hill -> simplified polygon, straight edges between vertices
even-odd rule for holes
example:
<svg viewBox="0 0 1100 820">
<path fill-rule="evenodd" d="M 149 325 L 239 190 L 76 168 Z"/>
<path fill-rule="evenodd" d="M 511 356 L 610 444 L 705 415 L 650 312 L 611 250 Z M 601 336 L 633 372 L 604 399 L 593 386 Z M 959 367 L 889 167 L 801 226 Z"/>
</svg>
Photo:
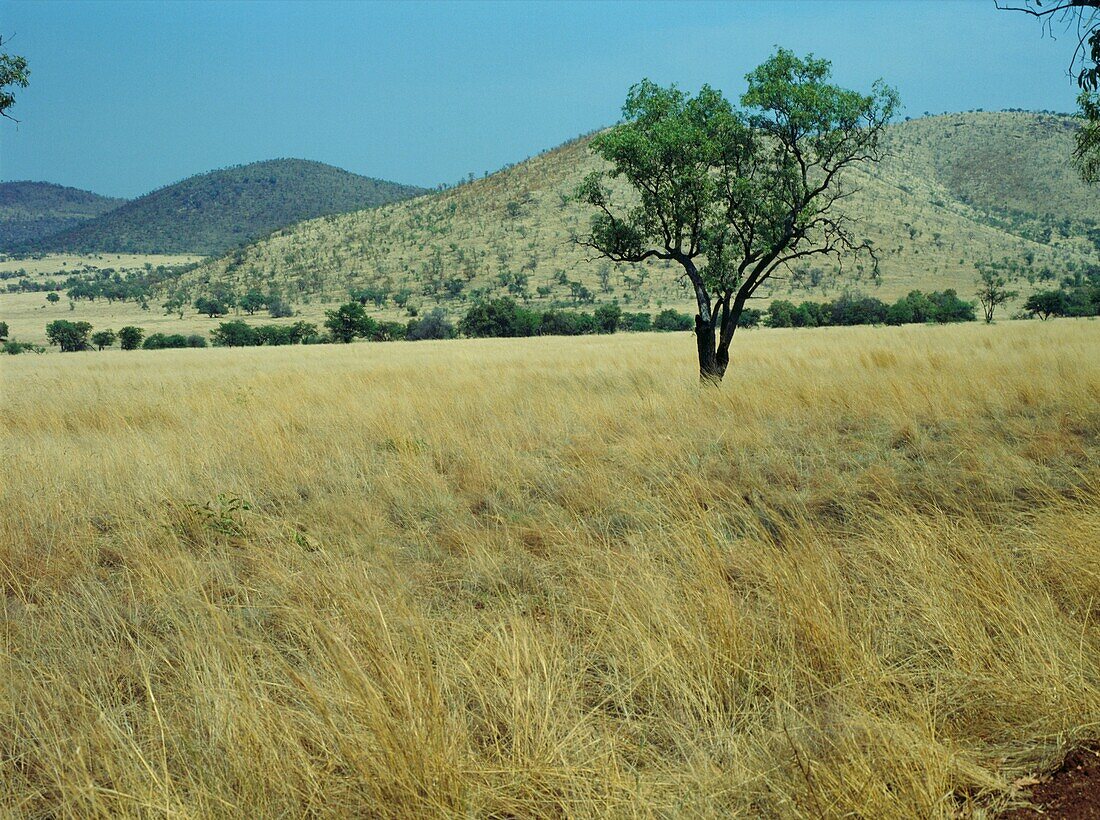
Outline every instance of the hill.
<svg viewBox="0 0 1100 820">
<path fill-rule="evenodd" d="M 162 253 L 215 255 L 303 219 L 368 208 L 413 197 L 423 192 L 420 188 L 364 177 L 323 163 L 294 159 L 279 159 L 239 166 L 197 175 L 138 198 L 94 220 L 25 245 L 22 250 L 88 253 Z"/>
<path fill-rule="evenodd" d="M 102 196 L 92 192 L 45 182 L 17 181 L 0 183 L 0 251 L 70 229 L 119 207 L 126 200 Z"/>
<path fill-rule="evenodd" d="M 577 184 L 597 163 L 583 137 L 490 176 L 450 190 L 373 210 L 311 220 L 279 231 L 254 244 L 201 266 L 182 281 L 190 293 L 223 281 L 237 290 L 274 289 L 296 302 L 341 300 L 350 288 L 371 286 L 409 303 L 457 305 L 484 294 L 508 293 L 548 302 L 592 298 L 638 305 L 689 303 L 689 294 L 671 271 L 659 276 L 666 263 L 622 267 L 589 258 L 569 238 L 586 227 L 590 213 L 568 199 Z M 846 206 L 882 255 L 880 287 L 863 286 L 884 298 L 903 294 L 914 288 L 954 288 L 969 294 L 978 262 L 1010 260 L 1032 279 L 1050 277 L 1092 260 L 1100 243 L 1100 200 L 1077 179 L 1069 165 L 1076 122 L 1065 117 L 1009 112 L 956 114 L 900 123 L 891 128 L 891 156 L 877 167 L 853 172 L 852 180 L 861 190 Z M 829 264 L 819 262 L 820 270 L 805 269 L 813 291 L 827 292 Z M 780 286 L 772 295 L 788 293 Z"/>
</svg>

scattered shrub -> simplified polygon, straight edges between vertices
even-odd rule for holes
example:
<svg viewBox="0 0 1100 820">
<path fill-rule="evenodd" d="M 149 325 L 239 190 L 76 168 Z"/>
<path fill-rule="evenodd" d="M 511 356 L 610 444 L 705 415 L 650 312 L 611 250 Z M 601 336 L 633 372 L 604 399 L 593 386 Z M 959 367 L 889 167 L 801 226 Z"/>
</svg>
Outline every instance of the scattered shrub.
<svg viewBox="0 0 1100 820">
<path fill-rule="evenodd" d="M 124 350 L 135 350 L 140 346 L 144 335 L 144 329 L 133 326 L 123 326 L 118 333 L 120 347 Z"/>
</svg>

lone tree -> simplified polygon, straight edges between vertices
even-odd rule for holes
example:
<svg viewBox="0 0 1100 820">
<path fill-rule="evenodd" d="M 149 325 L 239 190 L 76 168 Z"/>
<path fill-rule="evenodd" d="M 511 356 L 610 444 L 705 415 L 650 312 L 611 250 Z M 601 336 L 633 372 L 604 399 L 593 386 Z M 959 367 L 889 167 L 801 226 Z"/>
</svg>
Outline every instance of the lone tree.
<svg viewBox="0 0 1100 820">
<path fill-rule="evenodd" d="M 50 344 L 59 346 L 61 352 L 76 352 L 86 350 L 88 346 L 88 338 L 93 326 L 87 322 L 72 322 L 65 320 L 56 320 L 49 323 L 46 328 L 46 335 Z"/>
<path fill-rule="evenodd" d="M 124 326 L 119 330 L 118 335 L 121 349 L 126 350 L 134 350 L 138 349 L 144 337 L 144 329 L 134 326 Z"/>
<path fill-rule="evenodd" d="M 117 338 L 115 331 L 110 329 L 106 329 L 92 334 L 91 340 L 100 352 L 106 347 L 112 346 L 115 342 Z"/>
<path fill-rule="evenodd" d="M 1008 277 L 993 266 L 979 264 L 976 295 L 983 308 L 985 321 L 988 324 L 992 323 L 996 308 L 1010 301 L 1018 296 L 1018 291 L 1008 289 L 1009 283 Z"/>
<path fill-rule="evenodd" d="M 358 337 L 370 337 L 377 329 L 377 322 L 365 313 L 363 306 L 357 302 L 350 302 L 333 311 L 327 311 L 324 324 L 335 341 L 348 344 Z"/>
<path fill-rule="evenodd" d="M 1041 320 L 1045 320 L 1053 316 L 1065 316 L 1069 308 L 1069 301 L 1064 291 L 1058 290 L 1049 290 L 1035 293 L 1028 297 L 1024 305 L 1024 309 L 1033 316 L 1037 316 Z"/>
<path fill-rule="evenodd" d="M 853 166 L 882 159 L 885 130 L 899 103 L 896 92 L 878 80 L 867 95 L 830 84 L 831 63 L 781 49 L 747 76 L 748 86 L 738 111 L 720 92 L 705 85 L 693 98 L 674 86 L 663 88 L 645 79 L 630 90 L 623 109 L 624 122 L 595 137 L 590 147 L 612 167 L 589 175 L 578 189 L 578 198 L 596 209 L 589 234 L 578 241 L 611 261 L 637 263 L 652 259 L 669 260 L 681 266 L 696 296 L 695 330 L 701 379 L 720 383 L 728 366 L 730 345 L 745 305 L 765 283 L 794 261 L 815 255 L 842 258 L 846 253 L 869 254 L 877 275 L 877 258 L 869 242 L 855 237 L 852 223 L 836 206 L 854 191 L 844 184 L 845 172 Z M 609 181 L 622 178 L 632 189 L 625 202 Z"/>
<path fill-rule="evenodd" d="M 1021 12 L 1041 20 L 1045 32 L 1053 35 L 1055 27 L 1062 27 L 1076 38 L 1076 46 L 1070 59 L 1069 72 L 1075 79 L 1080 90 L 1078 101 L 1083 122 L 1077 133 L 1074 160 L 1084 181 L 1091 184 L 1100 181 L 1100 0 L 996 0 L 997 8 L 1008 11 Z"/>
</svg>

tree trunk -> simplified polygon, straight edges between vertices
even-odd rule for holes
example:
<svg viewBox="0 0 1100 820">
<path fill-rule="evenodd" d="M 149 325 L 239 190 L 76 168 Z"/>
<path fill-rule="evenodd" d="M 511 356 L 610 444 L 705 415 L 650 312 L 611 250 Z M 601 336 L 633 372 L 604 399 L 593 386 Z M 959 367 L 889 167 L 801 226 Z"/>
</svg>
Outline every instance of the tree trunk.
<svg viewBox="0 0 1100 820">
<path fill-rule="evenodd" d="M 704 321 L 702 316 L 697 314 L 695 331 L 697 339 L 700 379 L 701 383 L 718 386 L 721 382 L 725 371 L 725 366 L 719 364 L 716 352 L 715 331 L 710 321 Z"/>
</svg>

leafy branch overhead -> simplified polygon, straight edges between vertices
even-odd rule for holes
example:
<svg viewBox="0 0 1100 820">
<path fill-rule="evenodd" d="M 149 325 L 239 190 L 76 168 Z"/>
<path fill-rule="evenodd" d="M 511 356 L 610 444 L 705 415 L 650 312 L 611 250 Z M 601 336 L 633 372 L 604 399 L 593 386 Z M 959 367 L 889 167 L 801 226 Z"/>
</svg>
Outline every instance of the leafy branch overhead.
<svg viewBox="0 0 1100 820">
<path fill-rule="evenodd" d="M 864 253 L 877 263 L 873 247 L 855 234 L 852 223 L 834 207 L 853 192 L 844 182 L 844 172 L 853 165 L 882 159 L 884 130 L 898 107 L 897 93 L 879 80 L 866 95 L 830 83 L 830 62 L 781 50 L 747 76 L 748 88 L 737 109 L 718 91 L 706 85 L 693 97 L 674 86 L 663 88 L 647 80 L 631 88 L 623 109 L 624 122 L 593 139 L 592 148 L 611 168 L 590 174 L 578 189 L 578 198 L 596 209 L 589 234 L 580 243 L 617 262 L 640 262 L 652 258 L 678 262 L 693 287 L 698 309 L 696 324 L 702 377 L 720 381 L 728 364 L 728 348 L 746 302 L 781 269 L 794 261 L 815 255 L 841 257 L 849 253 Z M 633 189 L 631 201 L 618 201 L 610 182 L 622 178 Z"/>
<path fill-rule="evenodd" d="M 19 122 L 7 112 L 15 103 L 15 98 L 10 88 L 27 88 L 29 72 L 25 58 L 15 55 L 0 52 L 0 116 Z M 4 40 L 0 36 L 0 48 L 4 47 Z"/>
<path fill-rule="evenodd" d="M 1081 91 L 1078 101 L 1083 122 L 1077 134 L 1074 159 L 1083 179 L 1090 184 L 1100 181 L 1100 0 L 1046 0 L 1023 0 L 1019 3 L 997 1 L 996 6 L 1001 10 L 1019 12 L 1041 19 L 1044 31 L 1053 36 L 1055 23 L 1060 24 L 1076 38 L 1076 44 L 1070 60 L 1069 71 L 1076 81 Z"/>
</svg>

